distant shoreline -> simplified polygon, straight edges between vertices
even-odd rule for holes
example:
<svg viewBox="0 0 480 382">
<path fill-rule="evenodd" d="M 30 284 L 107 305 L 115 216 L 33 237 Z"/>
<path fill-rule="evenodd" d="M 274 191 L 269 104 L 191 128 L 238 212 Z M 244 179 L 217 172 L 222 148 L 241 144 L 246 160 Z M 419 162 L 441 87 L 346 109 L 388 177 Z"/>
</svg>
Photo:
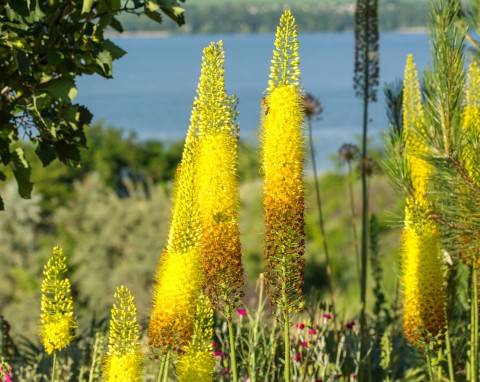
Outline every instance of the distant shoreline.
<svg viewBox="0 0 480 382">
<path fill-rule="evenodd" d="M 146 30 L 142 31 L 126 31 L 121 33 L 117 32 L 105 32 L 106 37 L 111 38 L 166 38 L 172 36 L 178 36 L 182 35 L 185 36 L 194 34 L 180 34 L 172 33 L 168 31 L 151 31 Z M 428 34 L 428 27 L 402 27 L 394 30 L 380 31 L 380 33 L 389 32 L 387 33 L 410 34 Z M 304 33 L 349 33 L 353 31 L 334 32 L 330 31 L 323 31 L 314 32 L 310 31 Z M 230 34 L 234 35 L 240 33 L 221 33 L 224 34 Z M 249 34 L 256 34 L 254 33 L 242 33 L 246 35 Z"/>
</svg>

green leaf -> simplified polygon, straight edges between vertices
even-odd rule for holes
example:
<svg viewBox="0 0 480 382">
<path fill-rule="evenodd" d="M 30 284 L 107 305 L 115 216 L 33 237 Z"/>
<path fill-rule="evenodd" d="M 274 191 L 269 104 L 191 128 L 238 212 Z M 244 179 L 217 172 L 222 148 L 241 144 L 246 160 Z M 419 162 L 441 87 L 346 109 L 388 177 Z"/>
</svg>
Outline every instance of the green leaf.
<svg viewBox="0 0 480 382">
<path fill-rule="evenodd" d="M 82 14 L 85 13 L 89 13 L 91 10 L 94 0 L 83 0 Z"/>
<path fill-rule="evenodd" d="M 27 160 L 25 159 L 23 149 L 18 148 L 13 152 L 11 153 L 13 173 L 17 181 L 19 195 L 23 198 L 27 199 L 30 198 L 33 185 L 34 184 L 30 182 L 31 168 Z"/>
<path fill-rule="evenodd" d="M 14 57 L 18 68 L 21 74 L 28 75 L 30 74 L 30 65 L 29 60 L 27 56 L 23 51 L 15 49 L 14 52 Z"/>
<path fill-rule="evenodd" d="M 107 77 L 111 77 L 112 75 L 112 57 L 111 53 L 107 50 L 104 50 L 98 54 L 96 58 L 96 62 L 98 63 L 102 70 L 103 74 Z"/>
<path fill-rule="evenodd" d="M 145 4 L 146 10 L 153 12 L 160 8 L 159 4 L 158 4 L 154 1 L 147 1 Z"/>
<path fill-rule="evenodd" d="M 67 103 L 73 100 L 76 96 L 78 92 L 75 86 L 75 83 L 73 79 L 58 79 L 51 82 L 47 84 L 46 90 L 50 95 L 53 99 L 61 101 Z"/>
<path fill-rule="evenodd" d="M 81 157 L 79 147 L 75 144 L 71 144 L 65 141 L 59 141 L 54 143 L 54 146 L 58 156 L 59 160 L 68 165 L 72 166 L 76 165 L 80 163 Z"/>
<path fill-rule="evenodd" d="M 37 155 L 40 159 L 42 163 L 43 166 L 45 167 L 51 163 L 56 157 L 56 155 L 54 149 L 46 142 L 42 140 L 40 140 L 35 151 Z"/>
<path fill-rule="evenodd" d="M 165 14 L 166 14 L 180 26 L 184 24 L 185 24 L 184 13 L 184 8 L 175 5 L 168 7 L 164 6 L 160 6 L 160 7 Z"/>
<path fill-rule="evenodd" d="M 163 22 L 162 21 L 162 17 L 159 13 L 150 11 L 149 10 L 145 10 L 145 15 L 151 19 L 159 23 Z"/>
<path fill-rule="evenodd" d="M 113 60 L 118 59 L 124 56 L 127 52 L 111 41 L 107 39 L 104 43 L 104 45 L 105 49 L 110 53 Z"/>
<path fill-rule="evenodd" d="M 112 19 L 110 23 L 110 26 L 118 32 L 122 33 L 124 30 L 123 26 L 122 25 L 118 19 L 114 17 L 112 17 Z M 115 60 L 115 57 L 114 58 Z"/>
</svg>

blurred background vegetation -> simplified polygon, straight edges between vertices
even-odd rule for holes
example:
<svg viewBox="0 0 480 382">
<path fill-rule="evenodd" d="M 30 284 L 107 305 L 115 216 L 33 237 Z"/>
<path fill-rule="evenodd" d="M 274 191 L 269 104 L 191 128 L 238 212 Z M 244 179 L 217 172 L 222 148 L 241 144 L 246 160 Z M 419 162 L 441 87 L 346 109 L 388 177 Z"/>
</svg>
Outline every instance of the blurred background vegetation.
<svg viewBox="0 0 480 382">
<path fill-rule="evenodd" d="M 180 158 L 183 142 L 166 144 L 157 140 L 139 140 L 136 135 L 102 123 L 97 123 L 87 130 L 89 148 L 82 151 L 83 166 L 75 169 L 56 162 L 45 168 L 34 162 L 34 193 L 31 200 L 20 199 L 14 183 L 7 183 L 3 191 L 6 209 L 0 216 L 0 302 L 3 316 L 12 324 L 12 335 L 22 334 L 36 339 L 36 318 L 40 313 L 40 286 L 42 269 L 54 245 L 63 246 L 69 267 L 76 307 L 80 320 L 80 327 L 87 327 L 93 317 L 99 320 L 108 316 L 112 297 L 117 286 L 122 284 L 130 288 L 136 297 L 141 323 L 146 324 L 150 311 L 152 277 L 163 247 L 168 228 L 173 173 Z M 338 162 L 334 171 L 322 174 L 320 181 L 324 206 L 324 214 L 331 255 L 334 287 L 338 296 L 338 309 L 346 320 L 354 317 L 358 310 L 358 277 L 350 211 L 347 172 Z M 239 174 L 241 199 L 240 220 L 247 284 L 245 301 L 248 306 L 254 304 L 254 287 L 259 274 L 263 272 L 262 189 L 258 163 L 258 149 L 248 142 L 241 142 L 239 154 L 240 166 Z M 393 216 L 401 210 L 400 202 L 381 173 L 370 176 L 370 188 L 378 219 L 379 245 L 382 251 L 381 264 L 392 274 L 397 274 L 400 230 L 395 227 Z M 307 264 L 305 270 L 305 292 L 327 292 L 323 249 L 314 195 L 314 183 L 307 164 Z M 360 211 L 360 185 L 357 171 L 353 176 L 356 210 Z M 387 296 L 395 296 L 396 276 L 383 280 Z M 382 153 L 376 152 L 377 160 Z"/>
<path fill-rule="evenodd" d="M 298 27 L 302 32 L 351 31 L 354 27 L 354 20 L 355 2 L 350 0 L 292 0 L 279 2 L 274 0 L 254 0 L 228 2 L 217 0 L 203 0 L 199 2 L 188 3 L 188 12 L 186 16 L 186 24 L 180 28 L 176 27 L 175 23 L 165 19 L 161 25 L 147 18 L 142 18 L 135 15 L 123 14 L 119 18 L 126 31 L 166 31 L 173 33 L 264 33 L 274 31 L 278 22 L 278 14 L 288 7 L 295 15 Z M 387 0 L 379 3 L 380 26 L 381 30 L 393 30 L 404 28 L 425 27 L 429 9 L 429 2 L 425 0 Z"/>
</svg>

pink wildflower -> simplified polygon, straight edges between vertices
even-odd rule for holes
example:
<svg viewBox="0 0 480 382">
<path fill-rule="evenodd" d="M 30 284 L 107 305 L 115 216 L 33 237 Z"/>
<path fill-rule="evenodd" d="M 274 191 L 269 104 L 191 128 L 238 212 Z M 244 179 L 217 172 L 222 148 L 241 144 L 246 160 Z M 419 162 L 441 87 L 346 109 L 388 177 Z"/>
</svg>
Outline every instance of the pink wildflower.
<svg viewBox="0 0 480 382">
<path fill-rule="evenodd" d="M 300 361 L 301 359 L 301 354 L 300 353 L 296 353 L 295 358 L 296 361 Z"/>
<path fill-rule="evenodd" d="M 317 333 L 317 332 L 315 328 L 313 328 L 309 330 L 309 334 L 312 335 L 318 334 Z"/>
<path fill-rule="evenodd" d="M 358 378 L 356 374 L 352 374 L 351 377 L 353 380 L 357 380 L 357 378 Z"/>
<path fill-rule="evenodd" d="M 218 351 L 218 350 L 214 352 L 214 355 L 217 357 L 221 357 L 223 359 L 225 358 L 225 354 L 221 351 Z"/>
<path fill-rule="evenodd" d="M 304 329 L 305 325 L 302 323 L 298 323 L 297 325 L 296 323 L 296 328 L 299 329 Z"/>
<path fill-rule="evenodd" d="M 356 325 L 354 321 L 350 322 L 345 325 L 346 328 L 351 330 Z"/>
<path fill-rule="evenodd" d="M 246 313 L 246 309 L 238 309 L 237 312 L 240 316 L 244 316 Z"/>
<path fill-rule="evenodd" d="M 222 377 L 223 376 L 230 374 L 231 372 L 230 370 L 224 369 L 221 373 Z"/>
<path fill-rule="evenodd" d="M 304 342 L 300 342 L 300 346 L 304 347 L 308 347 L 308 342 L 306 341 L 302 341 Z"/>
<path fill-rule="evenodd" d="M 218 346 L 218 343 L 214 341 L 213 343 L 212 341 L 212 347 L 215 348 Z"/>
<path fill-rule="evenodd" d="M 325 313 L 324 312 L 323 317 L 328 320 L 332 319 L 332 315 Z"/>
</svg>

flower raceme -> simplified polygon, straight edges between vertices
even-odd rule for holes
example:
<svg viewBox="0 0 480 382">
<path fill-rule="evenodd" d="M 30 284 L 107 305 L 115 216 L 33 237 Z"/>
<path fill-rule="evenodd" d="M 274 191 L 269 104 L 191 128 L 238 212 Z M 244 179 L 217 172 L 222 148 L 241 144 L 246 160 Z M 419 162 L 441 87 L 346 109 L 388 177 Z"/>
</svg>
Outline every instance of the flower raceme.
<svg viewBox="0 0 480 382">
<path fill-rule="evenodd" d="M 43 271 L 44 277 L 42 284 L 41 314 L 39 327 L 40 337 L 45 349 L 48 354 L 61 350 L 69 345 L 74 336 L 74 331 L 76 327 L 76 319 L 73 313 L 73 301 L 71 295 L 71 287 L 69 279 L 64 276 L 67 271 L 66 259 L 63 255 L 62 249 L 58 247 L 53 247 L 53 254 L 45 266 Z"/>
<path fill-rule="evenodd" d="M 201 232 L 202 261 L 205 274 L 206 292 L 214 308 L 225 311 L 227 305 L 230 311 L 234 310 L 242 295 L 240 289 L 243 285 L 243 271 L 238 220 L 238 207 L 239 203 L 238 184 L 238 126 L 235 119 L 237 114 L 234 109 L 234 98 L 226 95 L 224 77 L 224 54 L 222 42 L 212 44 L 204 49 L 201 74 L 195 104 L 198 109 L 198 149 L 195 162 L 196 176 L 195 185 Z"/>
<path fill-rule="evenodd" d="M 134 298 L 129 289 L 122 286 L 116 289 L 115 300 L 111 313 L 110 329 L 108 350 L 104 362 L 104 382 L 138 382 L 142 381 L 142 368 L 143 358 L 139 343 L 138 325 L 136 316 L 137 310 L 134 302 Z"/>
<path fill-rule="evenodd" d="M 299 77 L 299 64 L 297 35 L 293 16 L 287 10 L 281 18 L 276 37 L 274 55 L 267 95 L 264 101 L 264 111 L 262 121 L 261 144 L 261 160 L 264 184 L 265 243 L 264 252 L 268 271 L 267 275 L 268 291 L 273 303 L 284 306 L 288 313 L 300 309 L 300 297 L 303 280 L 302 272 L 304 261 L 302 257 L 304 253 L 304 198 L 303 175 L 304 150 L 303 135 L 303 99 L 302 92 L 298 85 Z"/>
<path fill-rule="evenodd" d="M 213 310 L 211 309 L 209 299 L 202 295 L 199 300 L 192 339 L 180 357 L 176 369 L 179 382 L 211 382 L 215 363 L 214 354 L 212 350 L 213 328 Z"/>
<path fill-rule="evenodd" d="M 447 322 L 445 309 L 446 299 L 441 258 L 440 238 L 437 226 L 431 217 L 431 213 L 427 199 L 428 180 L 431 169 L 428 163 L 422 157 L 427 150 L 420 134 L 425 134 L 425 123 L 417 72 L 412 56 L 409 55 L 406 63 L 403 96 L 404 139 L 406 147 L 406 153 L 412 188 L 412 195 L 408 197 L 405 213 L 405 223 L 402 235 L 402 280 L 404 296 L 404 327 L 406 336 L 411 343 L 419 347 L 432 337 L 442 336 Z"/>
<path fill-rule="evenodd" d="M 159 348 L 164 354 L 170 350 L 179 351 L 188 344 L 192 336 L 197 302 L 198 297 L 204 282 L 204 278 L 201 261 L 200 236 L 200 230 L 194 186 L 195 158 L 197 147 L 197 140 L 194 134 L 198 110 L 194 107 L 192 113 L 190 126 L 185 144 L 181 162 L 175 176 L 172 217 L 166 246 L 160 260 L 155 279 L 153 298 L 153 306 L 148 334 L 148 343 L 153 348 Z"/>
</svg>

